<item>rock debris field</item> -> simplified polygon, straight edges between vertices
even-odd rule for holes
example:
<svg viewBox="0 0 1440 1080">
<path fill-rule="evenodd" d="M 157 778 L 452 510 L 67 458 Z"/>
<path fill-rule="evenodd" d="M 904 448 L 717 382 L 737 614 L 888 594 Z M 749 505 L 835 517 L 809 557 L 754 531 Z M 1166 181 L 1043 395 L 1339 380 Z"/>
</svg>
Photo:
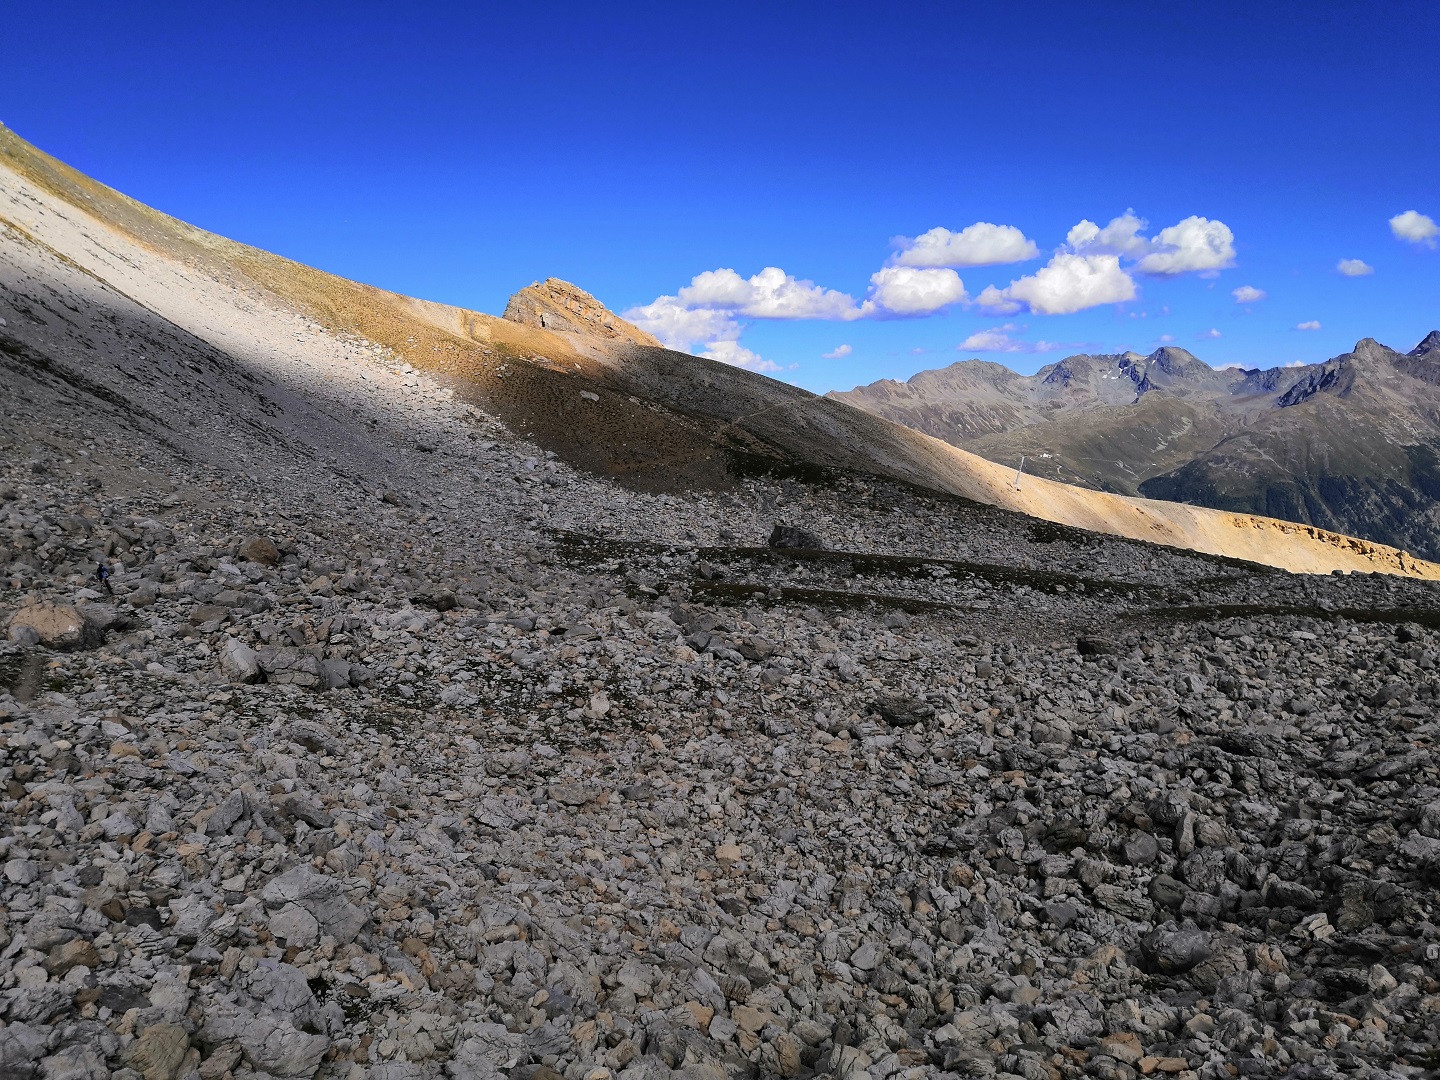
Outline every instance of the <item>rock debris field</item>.
<svg viewBox="0 0 1440 1080">
<path fill-rule="evenodd" d="M 0 987 L 0 1078 L 605 1080 L 974 1077 L 1415 1077 L 1440 1067 L 1440 773 L 1437 769 L 1437 585 L 1392 576 L 1310 577 L 1082 532 L 858 474 L 751 469 L 715 491 L 647 494 L 572 468 L 503 426 L 459 384 L 439 382 L 376 343 L 332 332 L 217 271 L 201 273 L 23 190 L 0 252 Z M 79 269 L 83 256 L 124 288 Z"/>
<path fill-rule="evenodd" d="M 1424 1076 L 1440 1062 L 1440 794 L 1434 585 L 1381 576 L 1310 578 L 1077 532 L 858 476 L 807 485 L 775 475 L 694 497 L 640 495 L 568 469 L 442 393 L 429 407 L 452 410 L 432 446 L 404 457 L 387 483 L 341 482 L 292 455 L 227 469 L 104 418 L 57 426 L 40 391 L 8 399 L 2 440 L 0 699 L 0 1074 L 7 1078 L 470 1078 L 861 1077 Z M 775 522 L 796 526 L 827 551 L 767 547 Z"/>
</svg>

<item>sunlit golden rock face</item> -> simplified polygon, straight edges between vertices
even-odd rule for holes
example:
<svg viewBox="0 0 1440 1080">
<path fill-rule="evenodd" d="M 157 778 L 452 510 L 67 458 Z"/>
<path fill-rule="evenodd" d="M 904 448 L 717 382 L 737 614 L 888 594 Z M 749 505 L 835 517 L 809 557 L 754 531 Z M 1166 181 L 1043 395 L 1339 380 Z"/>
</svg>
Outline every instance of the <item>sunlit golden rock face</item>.
<svg viewBox="0 0 1440 1080">
<path fill-rule="evenodd" d="M 554 278 L 548 278 L 543 282 L 535 283 L 515 293 L 510 299 L 503 314 L 504 319 L 523 325 L 563 332 L 579 333 L 608 340 L 621 340 L 640 345 L 660 347 L 659 341 L 611 312 L 593 296 L 570 283 Z"/>
</svg>

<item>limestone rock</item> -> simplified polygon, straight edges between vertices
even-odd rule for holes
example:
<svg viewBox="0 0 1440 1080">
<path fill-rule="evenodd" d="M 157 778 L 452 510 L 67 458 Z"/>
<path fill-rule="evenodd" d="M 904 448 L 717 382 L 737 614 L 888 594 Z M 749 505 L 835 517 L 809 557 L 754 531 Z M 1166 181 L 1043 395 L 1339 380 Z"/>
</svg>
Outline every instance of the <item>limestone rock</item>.
<svg viewBox="0 0 1440 1080">
<path fill-rule="evenodd" d="M 234 638 L 227 636 L 220 650 L 220 666 L 222 671 L 231 682 L 245 684 L 259 682 L 263 677 L 258 657 L 253 649 Z"/>
<path fill-rule="evenodd" d="M 204 1035 L 211 1042 L 234 1041 L 238 1043 L 245 1059 L 254 1069 L 282 1078 L 302 1078 L 314 1076 L 330 1043 L 329 1037 L 305 1033 L 283 1019 L 252 1014 L 228 1004 L 220 1004 L 206 1016 Z"/>
<path fill-rule="evenodd" d="M 145 1028 L 125 1055 L 126 1064 L 141 1073 L 145 1080 L 176 1080 L 189 1048 L 189 1038 L 184 1028 L 177 1023 L 155 1024 Z"/>
<path fill-rule="evenodd" d="M 309 651 L 291 647 L 277 649 L 269 648 L 260 651 L 257 655 L 257 663 L 269 682 L 282 685 L 292 685 L 308 689 L 319 689 L 325 687 L 325 674 L 321 662 Z"/>
<path fill-rule="evenodd" d="M 768 540 L 768 547 L 782 549 L 824 550 L 825 544 L 818 535 L 808 529 L 793 525 L 775 524 Z"/>
<path fill-rule="evenodd" d="M 353 941 L 367 922 L 365 913 L 345 899 L 337 881 L 302 865 L 274 878 L 263 887 L 261 897 L 267 906 L 280 908 L 293 903 L 314 917 L 323 933 L 328 934 L 343 944 Z"/>
</svg>

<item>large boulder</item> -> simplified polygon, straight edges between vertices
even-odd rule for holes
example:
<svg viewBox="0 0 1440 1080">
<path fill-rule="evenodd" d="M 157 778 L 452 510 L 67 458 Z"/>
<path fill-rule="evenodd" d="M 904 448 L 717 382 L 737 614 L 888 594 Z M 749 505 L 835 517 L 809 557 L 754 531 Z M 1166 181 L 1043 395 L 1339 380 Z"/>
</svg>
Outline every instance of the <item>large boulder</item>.
<svg viewBox="0 0 1440 1080">
<path fill-rule="evenodd" d="M 243 979 L 245 990 L 262 1009 L 276 1015 L 297 1029 L 305 1031 L 320 1031 L 324 1029 L 324 1022 L 319 1005 L 304 974 L 296 967 L 271 959 L 261 959 L 254 970 Z"/>
<path fill-rule="evenodd" d="M 5 1075 L 24 1076 L 27 1069 L 34 1070 L 38 1061 L 46 1054 L 49 1032 L 44 1028 L 18 1022 L 12 1022 L 0 1030 L 0 1071 Z"/>
<path fill-rule="evenodd" d="M 227 637 L 220 650 L 220 667 L 223 674 L 233 683 L 245 684 L 259 682 L 263 676 L 258 657 L 253 649 L 233 637 Z"/>
<path fill-rule="evenodd" d="M 10 619 L 8 630 L 10 639 L 14 641 L 43 644 L 53 649 L 68 650 L 92 648 L 103 643 L 104 631 L 97 622 L 89 618 L 83 609 L 75 605 L 57 601 L 40 601 L 25 606 Z"/>
<path fill-rule="evenodd" d="M 1154 929 L 1142 939 L 1141 944 L 1147 970 L 1153 973 L 1174 974 L 1188 971 L 1212 957 L 1215 951 L 1213 934 L 1193 927 L 1181 927 L 1169 923 Z"/>
<path fill-rule="evenodd" d="M 238 551 L 239 556 L 249 561 L 268 566 L 274 566 L 280 561 L 281 553 L 273 541 L 263 535 L 252 535 L 242 542 Z"/>
<path fill-rule="evenodd" d="M 306 866 L 299 866 L 278 876 L 267 883 L 261 893 L 261 898 L 267 907 L 279 910 L 292 903 L 307 912 L 316 920 L 322 933 L 332 936 L 341 944 L 353 942 L 367 922 L 365 912 L 348 902 L 343 895 L 339 881 L 318 873 Z"/>
<path fill-rule="evenodd" d="M 236 1042 L 241 1047 L 245 1060 L 254 1069 L 280 1078 L 311 1077 L 316 1073 L 331 1042 L 326 1036 L 308 1034 L 279 1016 L 262 1016 L 247 1012 L 227 1003 L 222 1003 L 207 1015 L 204 1030 L 204 1038 L 211 1043 Z"/>
<path fill-rule="evenodd" d="M 525 1057 L 525 1041 L 524 1036 L 511 1032 L 501 1024 L 471 1021 L 461 1026 L 461 1040 L 456 1047 L 448 1068 L 449 1075 L 456 1080 L 491 1077 L 495 1070 L 511 1070 Z"/>
<path fill-rule="evenodd" d="M 825 550 L 824 542 L 814 533 L 801 527 L 776 523 L 768 540 L 768 546 L 775 549 Z"/>
<path fill-rule="evenodd" d="M 321 662 L 322 676 L 322 682 L 325 689 L 339 689 L 348 687 L 352 685 L 352 666 L 346 661 L 339 659 L 326 659 Z"/>
<path fill-rule="evenodd" d="M 277 649 L 269 648 L 262 650 L 257 657 L 259 666 L 270 682 L 278 684 L 289 684 L 311 689 L 319 689 L 325 687 L 325 676 L 321 662 L 311 652 L 291 647 Z"/>
<path fill-rule="evenodd" d="M 170 1022 L 147 1026 L 126 1052 L 125 1059 L 128 1066 L 138 1072 L 147 1080 L 176 1080 L 189 1048 L 189 1039 L 184 1027 Z"/>
</svg>

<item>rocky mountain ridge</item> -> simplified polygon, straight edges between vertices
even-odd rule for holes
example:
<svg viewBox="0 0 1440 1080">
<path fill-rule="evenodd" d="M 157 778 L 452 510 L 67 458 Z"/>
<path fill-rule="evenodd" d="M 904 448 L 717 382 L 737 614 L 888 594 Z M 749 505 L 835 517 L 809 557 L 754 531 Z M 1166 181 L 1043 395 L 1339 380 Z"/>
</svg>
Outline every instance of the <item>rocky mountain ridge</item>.
<svg viewBox="0 0 1440 1080">
<path fill-rule="evenodd" d="M 1368 339 L 1324 363 L 1275 369 L 1212 369 L 1187 351 L 1166 346 L 1151 353 L 1068 357 L 1026 377 L 985 361 L 965 361 L 897 383 L 887 380 L 831 396 L 1004 464 L 1027 458 L 1027 467 L 1041 475 L 1095 488 L 1241 512 L 1259 513 L 1343 531 L 1432 556 L 1440 552 L 1440 521 L 1432 463 L 1440 443 L 1440 370 L 1435 366 L 1440 332 L 1403 354 Z"/>
</svg>

